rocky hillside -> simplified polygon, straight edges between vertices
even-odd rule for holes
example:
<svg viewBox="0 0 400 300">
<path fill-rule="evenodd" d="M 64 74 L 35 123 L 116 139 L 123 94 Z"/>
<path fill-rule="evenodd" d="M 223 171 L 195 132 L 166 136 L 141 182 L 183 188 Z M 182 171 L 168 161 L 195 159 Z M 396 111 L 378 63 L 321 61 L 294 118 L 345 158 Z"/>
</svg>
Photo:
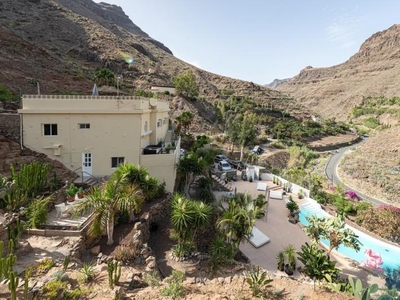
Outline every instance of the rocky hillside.
<svg viewBox="0 0 400 300">
<path fill-rule="evenodd" d="M 34 81 L 39 79 L 41 94 L 60 93 L 77 93 L 90 94 L 93 86 L 93 76 L 99 69 L 107 67 L 116 74 L 123 75 L 119 87 L 129 95 L 135 90 L 147 88 L 152 85 L 172 86 L 174 76 L 191 69 L 195 74 L 201 98 L 211 103 L 227 94 L 247 96 L 264 103 L 272 103 L 276 108 L 296 106 L 295 102 L 282 98 L 280 93 L 255 84 L 214 74 L 197 68 L 174 57 L 171 51 L 160 42 L 151 38 L 130 20 L 120 7 L 103 3 L 98 4 L 90 0 L 14 0 L 16 1 L 0 1 L 0 62 L 2 69 L 0 76 L 0 83 L 6 86 L 16 95 L 37 92 Z M 123 58 L 124 53 L 134 59 L 133 65 L 129 66 Z"/>
<path fill-rule="evenodd" d="M 383 95 L 390 97 L 400 94 L 400 89 L 398 82 L 400 71 L 400 24 L 397 24 L 384 31 L 374 34 L 361 45 L 360 50 L 347 61 L 339 65 L 326 68 L 319 68 L 307 67 L 290 81 L 277 86 L 277 90 L 288 93 L 305 105 L 314 109 L 324 117 L 335 117 L 339 120 L 346 120 L 350 112 L 353 107 L 360 104 L 363 98 L 368 96 Z"/>
</svg>

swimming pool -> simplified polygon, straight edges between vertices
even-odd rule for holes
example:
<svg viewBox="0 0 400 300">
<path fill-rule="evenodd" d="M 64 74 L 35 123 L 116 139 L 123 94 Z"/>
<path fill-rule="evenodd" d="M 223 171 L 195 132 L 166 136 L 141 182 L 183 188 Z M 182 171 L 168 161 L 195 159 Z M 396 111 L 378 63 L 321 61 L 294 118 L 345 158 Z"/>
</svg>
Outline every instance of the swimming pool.
<svg viewBox="0 0 400 300">
<path fill-rule="evenodd" d="M 400 266 L 400 248 L 382 241 L 374 238 L 350 226 L 346 225 L 346 227 L 352 230 L 359 236 L 359 240 L 362 244 L 360 251 L 357 252 L 353 249 L 347 247 L 341 246 L 336 250 L 343 255 L 352 259 L 360 263 L 366 262 L 367 258 L 365 251 L 371 250 L 376 253 L 380 254 L 383 262 L 383 264 L 379 267 L 395 269 Z M 306 218 L 315 215 L 318 217 L 325 217 L 323 216 L 333 217 L 321 209 L 320 205 L 314 201 L 311 201 L 301 206 L 299 217 L 299 219 L 302 225 L 307 225 L 309 224 Z M 329 240 L 321 240 L 322 243 L 329 246 Z"/>
</svg>

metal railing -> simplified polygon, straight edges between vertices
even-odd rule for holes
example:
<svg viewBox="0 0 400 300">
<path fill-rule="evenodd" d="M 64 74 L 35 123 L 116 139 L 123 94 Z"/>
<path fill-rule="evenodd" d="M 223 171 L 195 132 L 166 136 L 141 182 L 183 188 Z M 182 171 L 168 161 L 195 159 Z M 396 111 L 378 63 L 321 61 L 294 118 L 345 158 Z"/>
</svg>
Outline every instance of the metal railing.
<svg viewBox="0 0 400 300">
<path fill-rule="evenodd" d="M 80 177 L 81 177 L 82 183 L 82 184 L 86 182 L 87 181 L 84 181 L 85 176 L 83 175 L 89 175 L 86 177 L 88 177 L 95 180 L 97 185 L 101 183 L 101 180 L 95 176 L 87 172 L 82 170 L 82 168 L 83 167 L 80 167 L 72 171 L 75 173 Z M 81 170 L 80 172 L 77 171 Z"/>
</svg>

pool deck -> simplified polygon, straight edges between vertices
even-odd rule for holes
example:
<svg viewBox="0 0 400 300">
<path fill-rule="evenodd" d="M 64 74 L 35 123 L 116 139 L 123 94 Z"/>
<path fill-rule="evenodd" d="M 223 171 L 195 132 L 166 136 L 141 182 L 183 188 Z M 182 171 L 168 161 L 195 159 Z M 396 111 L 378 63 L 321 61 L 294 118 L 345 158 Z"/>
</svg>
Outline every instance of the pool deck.
<svg viewBox="0 0 400 300">
<path fill-rule="evenodd" d="M 287 276 L 286 273 L 277 270 L 276 254 L 281 251 L 288 245 L 291 244 L 300 252 L 300 246 L 307 242 L 310 244 L 310 239 L 303 231 L 300 224 L 293 224 L 288 221 L 288 211 L 286 207 L 284 199 L 280 200 L 271 198 L 269 204 L 266 216 L 261 220 L 256 220 L 256 227 L 262 232 L 270 238 L 270 242 L 258 248 L 254 247 L 246 240 L 240 244 L 240 249 L 249 259 L 252 264 L 257 265 L 269 271 L 276 276 Z M 365 270 L 359 268 L 351 261 L 335 251 L 332 251 L 331 257 L 338 262 L 336 266 L 343 270 L 343 274 L 359 278 L 366 284 L 378 283 L 379 286 L 384 286 L 384 280 L 377 276 L 373 276 Z M 278 191 L 282 189 L 271 181 L 253 181 L 255 182 L 242 181 L 239 176 L 237 181 L 232 183 L 232 189 L 240 193 L 249 192 L 253 197 L 257 197 L 260 193 L 265 195 L 265 191 L 261 191 L 257 190 L 258 183 L 262 182 L 267 184 L 267 188 Z M 219 199 L 223 196 L 224 192 L 214 192 L 215 196 Z M 293 200 L 300 204 L 297 195 L 292 194 Z M 301 277 L 300 273 L 296 270 L 293 277 L 297 278 Z M 296 264 L 301 266 L 301 261 Z"/>
</svg>

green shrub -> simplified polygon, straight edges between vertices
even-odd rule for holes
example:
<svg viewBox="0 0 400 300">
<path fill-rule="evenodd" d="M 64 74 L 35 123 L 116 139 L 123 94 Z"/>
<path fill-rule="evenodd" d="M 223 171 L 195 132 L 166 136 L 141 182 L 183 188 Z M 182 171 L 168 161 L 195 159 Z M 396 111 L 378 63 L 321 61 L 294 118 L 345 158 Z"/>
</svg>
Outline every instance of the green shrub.
<svg viewBox="0 0 400 300">
<path fill-rule="evenodd" d="M 374 117 L 371 117 L 364 119 L 363 122 L 364 125 L 372 129 L 374 129 L 380 125 L 380 124 L 379 120 Z"/>
<path fill-rule="evenodd" d="M 324 251 L 324 250 L 320 249 L 315 245 L 311 245 L 311 247 L 308 243 L 304 243 L 306 244 L 301 246 L 301 252 L 297 252 L 298 256 L 298 259 L 302 262 L 304 266 L 303 270 L 305 274 L 311 278 L 318 280 L 324 279 L 327 274 L 335 277 L 340 271 L 335 266 L 337 261 L 331 261 Z"/>
<path fill-rule="evenodd" d="M 177 270 L 173 270 L 171 276 L 169 276 L 166 280 L 168 284 L 168 285 L 161 290 L 161 295 L 164 296 L 168 296 L 172 298 L 173 299 L 177 299 L 181 298 L 184 294 L 184 289 L 182 285 L 183 281 L 185 280 L 185 276 L 182 272 Z"/>
<path fill-rule="evenodd" d="M 15 98 L 11 91 L 4 85 L 0 84 L 0 102 L 5 102 L 14 101 L 15 99 Z"/>
<path fill-rule="evenodd" d="M 65 290 L 67 287 L 67 282 L 63 282 L 58 280 L 53 280 L 55 281 L 49 281 L 40 291 L 38 295 L 38 299 L 65 299 L 64 294 Z M 62 296 L 60 298 L 60 295 L 64 295 Z"/>
<path fill-rule="evenodd" d="M 160 286 L 160 277 L 157 271 L 152 271 L 152 272 L 144 274 L 144 281 L 151 287 L 155 287 Z"/>
</svg>

